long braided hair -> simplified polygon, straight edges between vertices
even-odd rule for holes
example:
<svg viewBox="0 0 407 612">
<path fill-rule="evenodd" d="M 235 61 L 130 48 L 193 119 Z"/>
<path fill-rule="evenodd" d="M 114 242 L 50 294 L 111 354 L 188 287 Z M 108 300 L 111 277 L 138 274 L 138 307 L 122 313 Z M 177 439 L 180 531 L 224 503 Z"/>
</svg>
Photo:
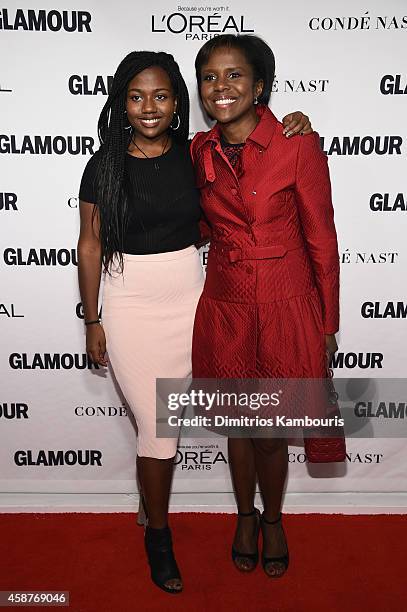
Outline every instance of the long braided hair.
<svg viewBox="0 0 407 612">
<path fill-rule="evenodd" d="M 179 128 L 171 135 L 180 144 L 186 143 L 189 133 L 189 97 L 186 85 L 179 68 L 172 55 L 163 52 L 137 51 L 127 55 L 119 65 L 114 76 L 111 89 L 98 121 L 98 134 L 101 145 L 100 153 L 101 157 L 96 178 L 97 184 L 97 201 L 100 219 L 100 239 L 102 251 L 102 263 L 104 271 L 110 274 L 109 265 L 115 257 L 119 260 L 119 270 L 123 271 L 123 252 L 124 238 L 128 220 L 128 202 L 124 187 L 124 170 L 127 151 L 132 135 L 125 112 L 128 83 L 139 73 L 149 67 L 158 66 L 164 69 L 169 76 L 177 101 L 177 111 L 180 121 Z"/>
</svg>

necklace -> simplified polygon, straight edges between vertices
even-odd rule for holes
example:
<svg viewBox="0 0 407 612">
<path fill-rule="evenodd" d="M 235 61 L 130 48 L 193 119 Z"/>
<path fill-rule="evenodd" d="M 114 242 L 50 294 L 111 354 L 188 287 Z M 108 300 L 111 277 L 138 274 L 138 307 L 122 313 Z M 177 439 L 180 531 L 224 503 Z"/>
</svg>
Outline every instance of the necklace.
<svg viewBox="0 0 407 612">
<path fill-rule="evenodd" d="M 134 139 L 133 135 L 131 139 L 132 142 L 139 151 L 143 154 L 145 158 L 150 159 L 151 159 L 137 144 Z M 167 146 L 169 138 L 169 133 L 167 133 L 167 137 L 164 143 L 163 149 L 158 157 L 162 156 Z M 160 170 L 160 166 L 158 160 L 154 162 L 154 167 L 156 171 Z"/>
</svg>

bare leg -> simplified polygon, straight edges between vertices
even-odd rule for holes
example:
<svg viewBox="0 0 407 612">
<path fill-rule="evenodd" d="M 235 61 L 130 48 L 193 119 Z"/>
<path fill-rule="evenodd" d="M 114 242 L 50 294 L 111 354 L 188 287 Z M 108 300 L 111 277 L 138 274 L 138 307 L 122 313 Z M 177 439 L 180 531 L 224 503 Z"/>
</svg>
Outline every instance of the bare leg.
<svg viewBox="0 0 407 612">
<path fill-rule="evenodd" d="M 287 439 L 274 438 L 270 439 L 262 439 L 258 438 L 253 440 L 255 452 L 255 464 L 264 505 L 264 516 L 267 521 L 277 521 L 280 515 L 282 498 L 288 467 L 288 448 Z M 269 557 L 283 556 L 287 551 L 287 546 L 281 522 L 277 522 L 273 525 L 262 522 L 264 549 L 264 556 Z M 273 562 L 266 565 L 266 572 L 272 576 L 281 575 L 285 570 L 284 564 L 280 562 Z"/>
<path fill-rule="evenodd" d="M 255 462 L 254 447 L 251 439 L 247 438 L 228 438 L 228 449 L 229 461 L 233 484 L 239 512 L 246 513 L 250 513 L 254 507 L 255 487 L 256 483 Z M 233 543 L 234 548 L 241 553 L 252 553 L 256 551 L 256 539 L 258 520 L 256 514 L 248 517 L 239 516 L 237 528 Z M 240 569 L 248 571 L 252 569 L 253 563 L 249 558 L 239 557 L 234 561 Z"/>
<path fill-rule="evenodd" d="M 143 457 L 137 456 L 137 470 L 147 511 L 148 521 L 148 526 L 154 529 L 162 529 L 168 525 L 168 514 L 169 498 L 172 480 L 174 464 L 174 458 L 166 459 L 159 459 L 148 457 Z M 176 589 L 182 588 L 182 582 L 178 579 L 171 579 L 165 583 L 168 587 Z"/>
</svg>

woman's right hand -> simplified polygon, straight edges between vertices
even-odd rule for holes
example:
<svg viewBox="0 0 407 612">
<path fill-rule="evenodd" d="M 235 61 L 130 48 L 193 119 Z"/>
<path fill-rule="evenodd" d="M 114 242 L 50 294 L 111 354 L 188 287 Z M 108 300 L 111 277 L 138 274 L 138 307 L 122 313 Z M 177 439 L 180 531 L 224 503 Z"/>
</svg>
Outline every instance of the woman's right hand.
<svg viewBox="0 0 407 612">
<path fill-rule="evenodd" d="M 88 326 L 86 330 L 86 350 L 93 362 L 103 366 L 107 366 L 107 359 L 105 358 L 106 350 L 106 340 L 104 331 L 102 325 L 99 323 Z"/>
</svg>

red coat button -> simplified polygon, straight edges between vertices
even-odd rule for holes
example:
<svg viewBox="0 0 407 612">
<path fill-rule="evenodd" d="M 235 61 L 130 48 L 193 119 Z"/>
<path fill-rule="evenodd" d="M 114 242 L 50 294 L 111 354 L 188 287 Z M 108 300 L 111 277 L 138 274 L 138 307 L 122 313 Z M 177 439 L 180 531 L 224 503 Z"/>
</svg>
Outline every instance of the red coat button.
<svg viewBox="0 0 407 612">
<path fill-rule="evenodd" d="M 231 191 L 232 194 L 235 195 L 238 193 L 237 190 L 238 189 L 232 188 Z"/>
<path fill-rule="evenodd" d="M 252 274 L 253 272 L 253 267 L 251 265 L 247 265 L 246 267 L 246 271 L 248 274 Z"/>
</svg>

